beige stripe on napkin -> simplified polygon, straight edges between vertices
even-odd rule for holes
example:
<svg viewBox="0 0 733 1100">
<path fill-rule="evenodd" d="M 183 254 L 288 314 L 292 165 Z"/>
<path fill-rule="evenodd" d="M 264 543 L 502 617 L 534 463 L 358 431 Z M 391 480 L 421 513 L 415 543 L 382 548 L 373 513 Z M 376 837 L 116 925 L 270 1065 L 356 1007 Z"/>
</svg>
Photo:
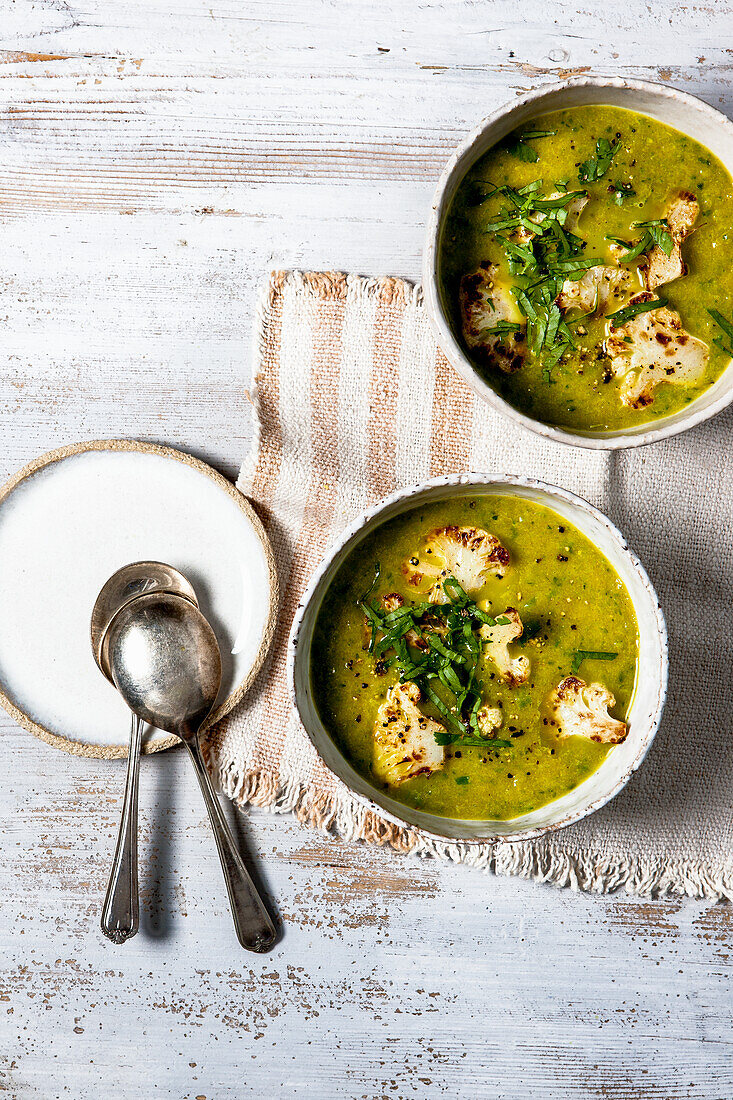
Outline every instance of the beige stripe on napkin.
<svg viewBox="0 0 733 1100">
<path fill-rule="evenodd" d="M 704 636 L 704 620 L 687 624 L 684 644 L 696 654 L 695 670 L 675 670 L 676 612 L 690 616 L 690 600 L 684 584 L 693 582 L 695 537 L 703 543 L 707 526 L 698 522 L 687 543 L 674 533 L 676 509 L 684 526 L 686 507 L 700 509 L 702 486 L 694 482 L 695 457 L 706 481 L 712 456 L 719 501 L 727 493 L 727 520 L 714 523 L 715 532 L 731 531 L 731 465 L 715 452 L 717 434 L 690 433 L 656 448 L 621 455 L 577 450 L 544 440 L 502 419 L 478 401 L 436 348 L 418 289 L 399 279 L 369 280 L 338 274 L 280 272 L 269 277 L 256 317 L 254 391 L 257 438 L 237 483 L 262 516 L 274 548 L 282 592 L 276 635 L 269 658 L 248 697 L 211 734 L 212 759 L 224 790 L 236 800 L 296 813 L 303 822 L 333 829 L 345 836 L 587 889 L 720 896 L 733 894 L 731 787 L 733 776 L 730 679 L 731 645 L 721 627 L 714 658 L 697 642 Z M 686 691 L 672 691 L 672 705 L 647 761 L 622 794 L 591 818 L 539 842 L 489 845 L 438 844 L 415 830 L 397 828 L 360 806 L 321 763 L 290 706 L 285 677 L 287 638 L 299 598 L 332 539 L 367 506 L 397 488 L 443 473 L 473 469 L 538 477 L 576 491 L 608 513 L 632 537 L 637 530 L 652 578 L 659 586 L 671 629 L 673 676 L 681 677 Z M 646 513 L 655 517 L 656 481 L 664 481 L 664 543 L 650 539 Z M 717 550 L 720 586 L 730 608 L 733 564 L 729 540 Z M 674 540 L 688 547 L 680 572 L 667 560 Z M 722 417 L 715 422 L 730 443 L 730 419 Z M 699 686 L 702 673 L 718 680 L 710 692 Z M 693 730 L 685 720 L 685 706 L 696 721 Z"/>
</svg>

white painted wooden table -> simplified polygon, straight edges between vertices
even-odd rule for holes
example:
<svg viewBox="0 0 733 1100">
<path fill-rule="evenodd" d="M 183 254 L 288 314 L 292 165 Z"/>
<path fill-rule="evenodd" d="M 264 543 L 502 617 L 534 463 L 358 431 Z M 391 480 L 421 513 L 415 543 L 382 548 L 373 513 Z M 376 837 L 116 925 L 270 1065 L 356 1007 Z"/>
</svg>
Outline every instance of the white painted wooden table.
<svg viewBox="0 0 733 1100">
<path fill-rule="evenodd" d="M 487 110 L 544 80 L 589 69 L 672 81 L 732 113 L 729 3 L 717 0 L 698 6 L 656 0 L 495 2 L 319 0 L 0 0 L 0 474 L 3 478 L 39 452 L 81 438 L 127 435 L 188 448 L 234 477 L 247 442 L 246 385 L 251 308 L 262 273 L 271 266 L 334 268 L 417 277 L 424 217 L 435 178 L 451 147 Z M 255 812 L 239 820 L 282 916 L 284 937 L 270 957 L 248 956 L 236 946 L 205 812 L 185 759 L 174 752 L 142 762 L 142 931 L 121 949 L 102 941 L 97 922 L 120 808 L 123 766 L 63 756 L 19 730 L 3 715 L 0 820 L 0 1091 L 19 1098 L 379 1097 L 728 1099 L 733 1093 L 730 968 L 733 923 L 730 906 L 580 895 L 329 840 L 286 819 Z"/>
</svg>

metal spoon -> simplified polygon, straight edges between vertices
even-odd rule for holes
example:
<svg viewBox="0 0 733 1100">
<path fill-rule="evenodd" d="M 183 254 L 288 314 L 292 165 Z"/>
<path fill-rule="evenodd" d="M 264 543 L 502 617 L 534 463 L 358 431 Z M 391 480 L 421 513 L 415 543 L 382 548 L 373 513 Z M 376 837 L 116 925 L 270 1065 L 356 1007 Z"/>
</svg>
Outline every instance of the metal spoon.
<svg viewBox="0 0 733 1100">
<path fill-rule="evenodd" d="M 133 713 L 123 808 L 112 868 L 102 911 L 101 926 L 103 932 L 113 943 L 120 944 L 136 934 L 139 926 L 137 835 L 138 780 L 143 721 Z M 172 567 L 160 562 L 146 561 L 129 564 L 111 576 L 100 591 L 94 606 L 91 619 L 91 642 L 95 661 L 107 679 L 113 682 L 107 654 L 108 630 L 114 618 L 128 603 L 144 594 L 159 591 L 174 592 L 198 606 L 195 591 L 184 575 Z"/>
<path fill-rule="evenodd" d="M 113 682 L 135 714 L 159 729 L 178 735 L 186 746 L 196 771 L 210 818 L 223 870 L 238 939 L 245 949 L 260 952 L 268 950 L 275 942 L 276 930 L 260 896 L 240 857 L 212 787 L 200 748 L 199 733 L 216 700 L 221 681 L 221 657 L 214 632 L 202 613 L 183 597 L 165 593 L 153 593 L 134 600 L 121 610 L 109 626 L 107 649 Z"/>
</svg>

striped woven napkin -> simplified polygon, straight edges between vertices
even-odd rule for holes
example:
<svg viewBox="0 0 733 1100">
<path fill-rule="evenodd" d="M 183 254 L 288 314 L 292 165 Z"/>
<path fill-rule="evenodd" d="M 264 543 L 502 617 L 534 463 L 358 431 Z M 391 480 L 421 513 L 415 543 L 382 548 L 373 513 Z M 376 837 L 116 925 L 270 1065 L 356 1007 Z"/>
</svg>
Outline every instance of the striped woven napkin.
<svg viewBox="0 0 733 1100">
<path fill-rule="evenodd" d="M 275 641 L 265 667 L 247 698 L 211 734 L 212 763 L 222 787 L 233 800 L 296 813 L 304 823 L 333 829 L 343 836 L 595 891 L 624 887 L 631 892 L 733 897 L 733 758 L 731 672 L 733 653 L 727 611 L 733 603 L 733 483 L 729 458 L 733 416 L 726 414 L 692 432 L 646 449 L 612 453 L 581 450 L 547 441 L 504 420 L 475 398 L 437 350 L 417 288 L 397 279 L 367 280 L 347 275 L 282 272 L 269 277 L 256 317 L 254 405 L 257 425 L 256 442 L 241 471 L 238 487 L 253 501 L 267 528 L 277 560 L 282 596 Z M 368 505 L 401 486 L 444 473 L 472 469 L 538 477 L 576 491 L 618 522 L 645 563 L 665 607 L 671 640 L 671 691 L 663 724 L 645 764 L 613 802 L 579 824 L 539 841 L 490 845 L 439 844 L 415 830 L 393 826 L 358 804 L 320 762 L 290 705 L 285 678 L 286 642 L 302 591 L 333 538 Z"/>
</svg>

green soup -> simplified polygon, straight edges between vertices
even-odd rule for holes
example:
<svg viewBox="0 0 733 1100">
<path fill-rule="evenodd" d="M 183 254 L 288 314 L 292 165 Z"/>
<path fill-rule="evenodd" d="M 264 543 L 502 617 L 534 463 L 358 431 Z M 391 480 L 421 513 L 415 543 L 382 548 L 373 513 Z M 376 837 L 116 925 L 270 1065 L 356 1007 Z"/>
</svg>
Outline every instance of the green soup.
<svg viewBox="0 0 733 1100">
<path fill-rule="evenodd" d="M 369 653 L 370 629 L 362 606 L 365 592 L 369 606 L 378 606 L 380 596 L 399 594 L 408 608 L 423 599 L 404 571 L 432 530 L 452 525 L 482 529 L 497 537 L 511 558 L 504 577 L 490 575 L 472 598 L 499 622 L 507 607 L 518 611 L 525 633 L 509 650 L 530 659 L 527 682 L 516 686 L 504 682 L 490 663 L 480 658 L 475 662 L 476 680 L 483 704 L 501 708 L 502 722 L 494 737 L 507 741 L 508 747 L 490 748 L 456 743 L 447 745 L 442 767 L 388 787 L 390 795 L 403 803 L 440 816 L 462 819 L 509 819 L 531 811 L 567 793 L 593 773 L 611 749 L 581 736 L 559 737 L 549 717 L 547 701 L 556 685 L 574 672 L 588 682 L 599 681 L 615 695 L 614 717 L 624 720 L 634 693 L 639 633 L 629 594 L 609 561 L 577 528 L 548 508 L 520 498 L 486 493 L 437 502 L 404 513 L 371 532 L 341 565 L 319 609 L 312 646 L 311 675 L 314 697 L 325 726 L 346 758 L 373 786 L 386 787 L 375 774 L 375 733 L 379 709 L 400 677 L 394 652 Z M 443 708 L 455 706 L 456 697 L 436 678 L 432 687 Z M 424 697 L 419 706 L 425 715 L 445 724 L 441 710 Z M 578 660 L 580 650 L 605 654 L 605 658 Z"/>
<path fill-rule="evenodd" d="M 729 319 L 733 294 L 733 185 L 727 169 L 704 145 L 650 117 L 611 106 L 583 106 L 541 116 L 489 151 L 473 166 L 457 191 L 444 224 L 440 243 L 439 266 L 442 293 L 456 334 L 481 376 L 511 404 L 536 419 L 573 430 L 621 430 L 675 413 L 697 398 L 717 379 L 731 360 L 731 339 L 707 311 L 716 309 Z M 694 224 L 679 246 L 688 272 L 651 290 L 678 314 L 685 333 L 705 342 L 709 351 L 704 369 L 690 383 L 659 382 L 648 404 L 632 408 L 622 403 L 619 379 L 609 368 L 609 315 L 645 289 L 642 269 L 654 247 L 672 248 L 667 218 L 674 196 L 686 192 L 694 203 Z M 487 363 L 483 347 L 466 343 L 459 302 L 462 279 L 483 267 L 495 271 L 495 284 L 516 303 L 518 291 L 527 291 L 545 332 L 539 334 L 521 299 L 514 320 L 519 324 L 518 337 L 532 340 L 520 367 L 509 374 Z M 562 311 L 559 332 L 550 307 L 564 276 L 556 276 L 564 263 L 567 278 L 578 278 L 591 258 L 598 264 L 627 270 L 631 279 L 624 295 L 614 298 L 605 309 Z M 580 190 L 589 197 L 574 225 L 554 226 L 558 212 L 541 206 Z M 523 225 L 518 207 L 528 197 L 534 197 Z M 540 299 L 543 278 L 547 288 L 545 304 Z M 638 249 L 644 249 L 633 259 L 620 261 Z M 543 220 L 541 238 L 533 234 Z M 558 282 L 546 281 L 550 270 Z M 561 206 L 560 221 L 568 216 Z"/>
</svg>

